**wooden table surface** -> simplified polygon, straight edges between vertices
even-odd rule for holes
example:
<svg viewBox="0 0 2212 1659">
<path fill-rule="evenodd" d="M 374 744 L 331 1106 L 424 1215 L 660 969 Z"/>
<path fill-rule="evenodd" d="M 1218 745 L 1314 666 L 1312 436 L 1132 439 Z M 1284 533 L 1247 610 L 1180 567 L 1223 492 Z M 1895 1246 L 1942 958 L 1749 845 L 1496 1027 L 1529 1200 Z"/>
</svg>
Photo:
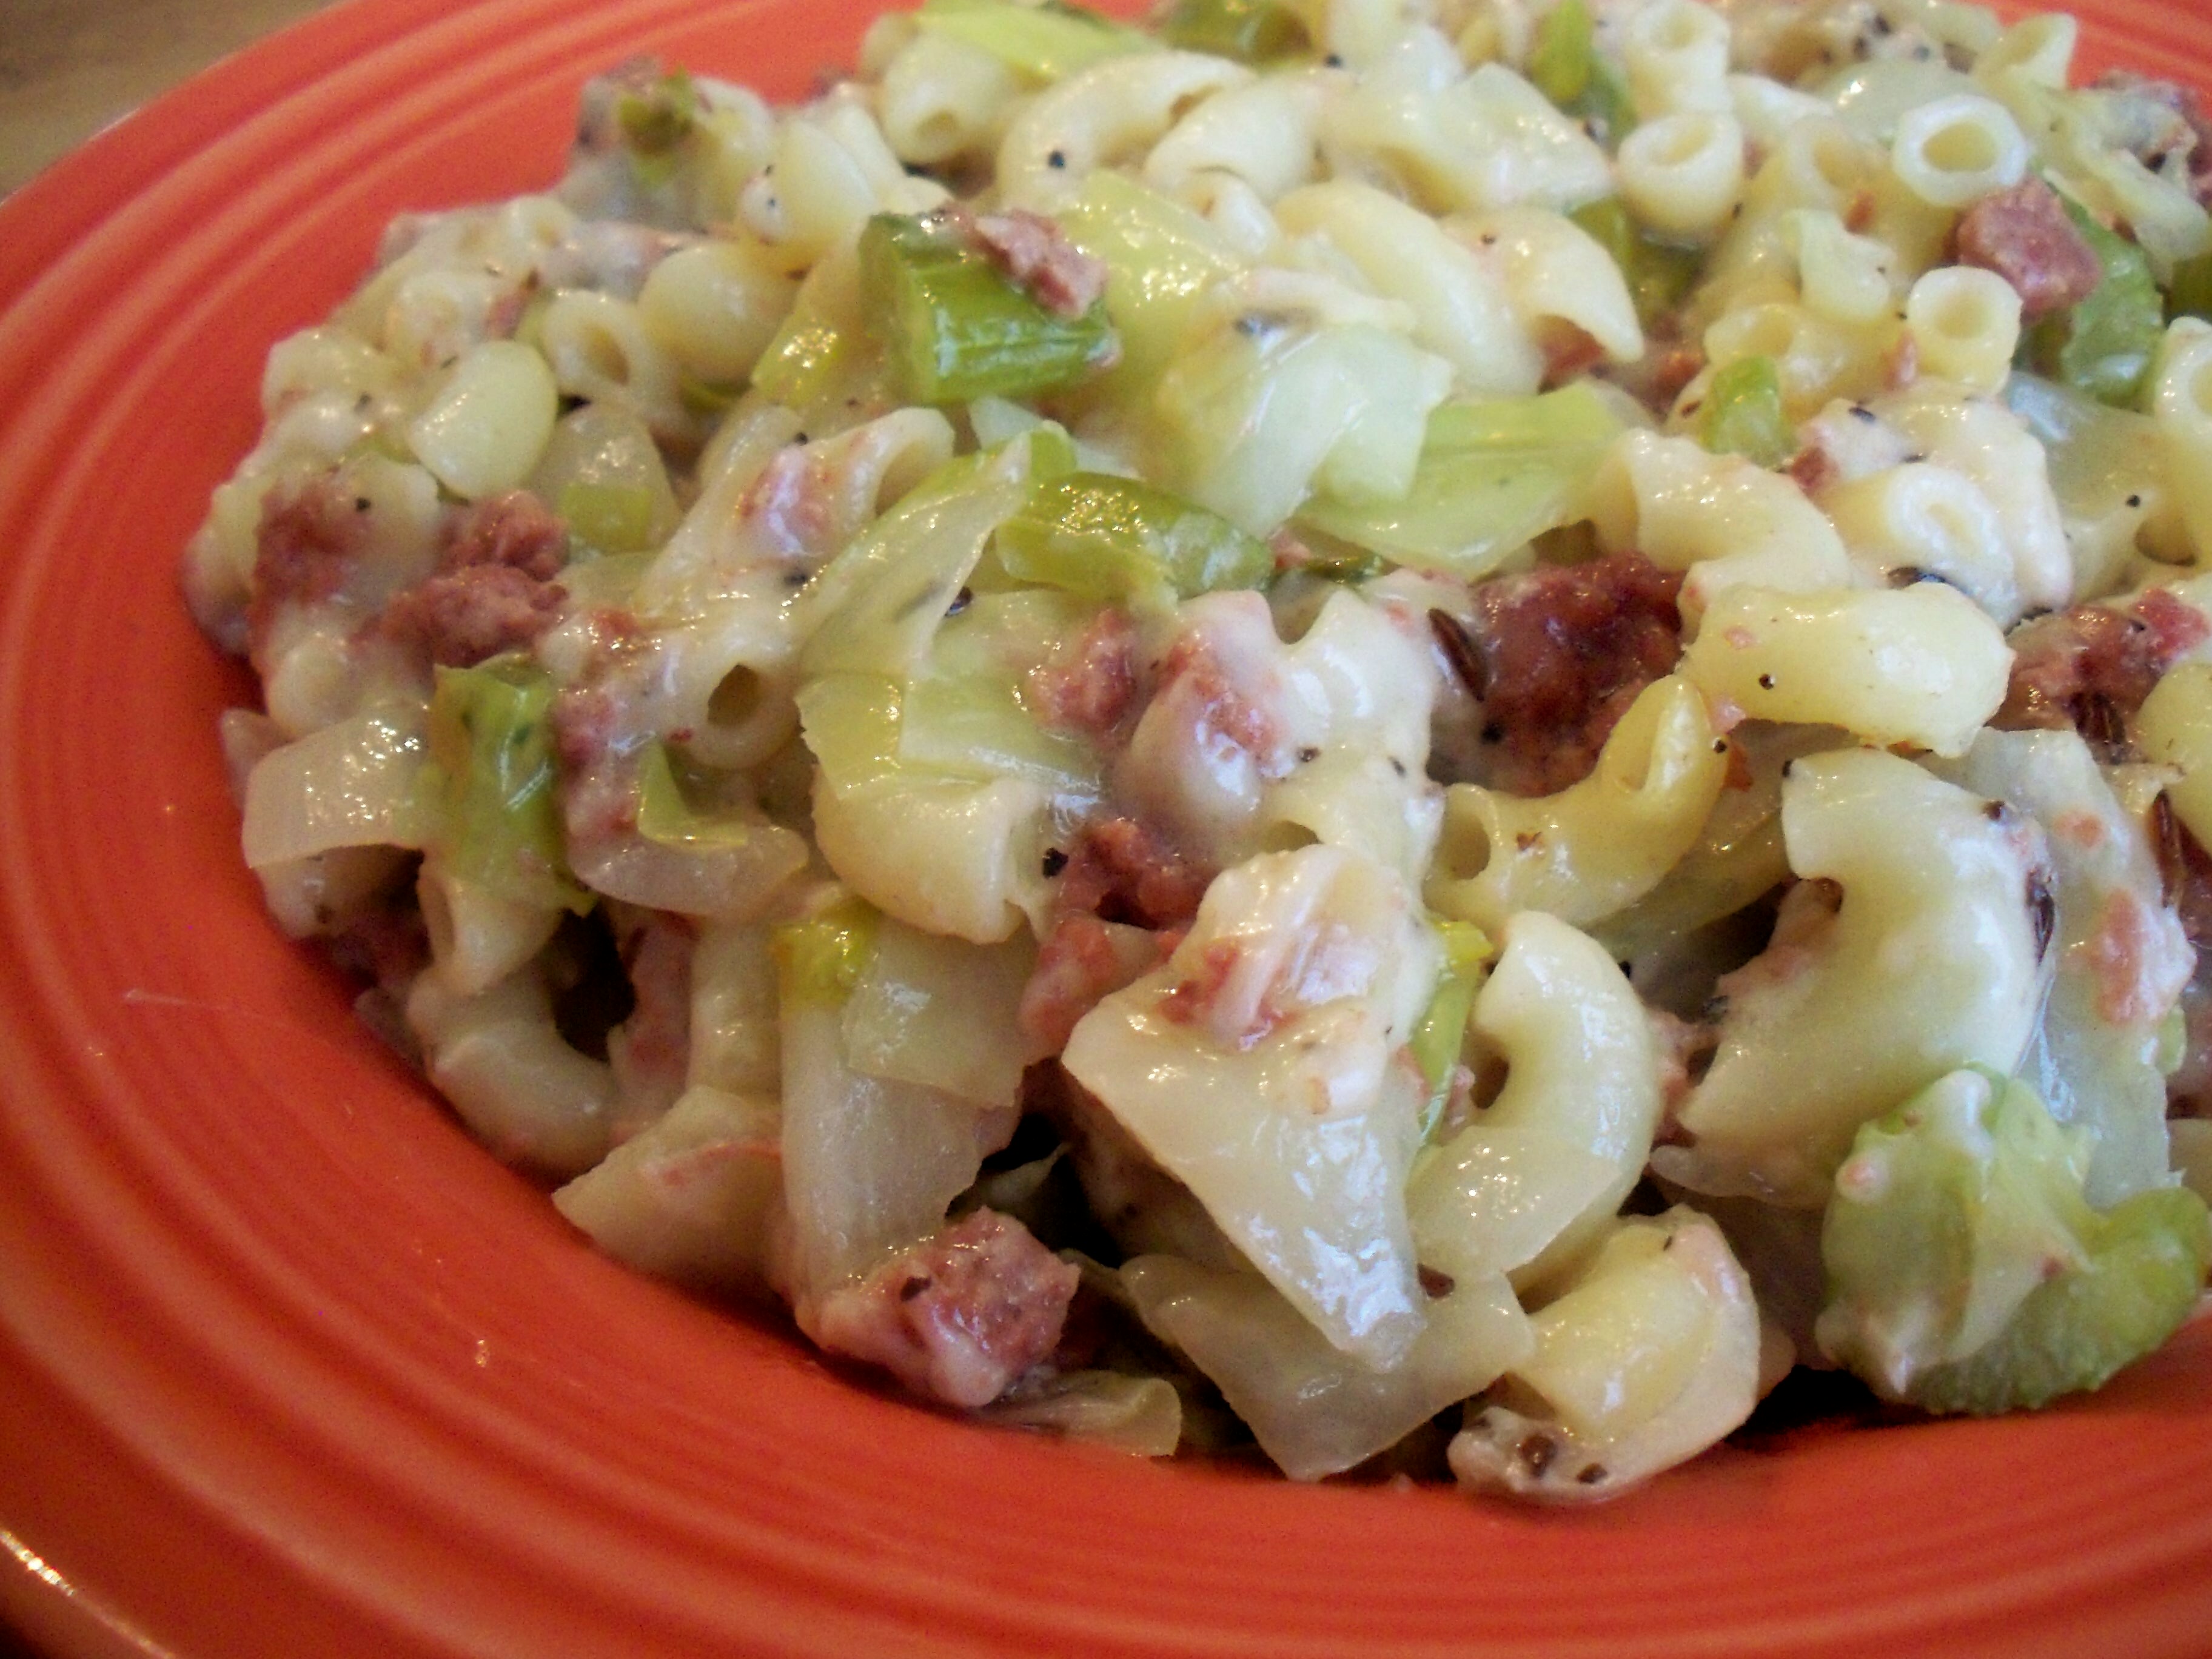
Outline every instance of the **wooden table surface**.
<svg viewBox="0 0 2212 1659">
<path fill-rule="evenodd" d="M 11 191 L 108 124 L 224 55 L 328 3 L 330 0 L 0 0 L 0 195 Z"/>
</svg>

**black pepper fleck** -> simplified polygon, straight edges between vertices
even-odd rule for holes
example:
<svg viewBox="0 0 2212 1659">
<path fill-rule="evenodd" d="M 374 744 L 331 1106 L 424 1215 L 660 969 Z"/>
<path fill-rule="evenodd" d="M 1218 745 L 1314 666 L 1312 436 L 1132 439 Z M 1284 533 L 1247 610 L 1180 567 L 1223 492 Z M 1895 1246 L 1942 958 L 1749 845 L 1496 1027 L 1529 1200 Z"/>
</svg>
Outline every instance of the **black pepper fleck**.
<svg viewBox="0 0 2212 1659">
<path fill-rule="evenodd" d="M 2051 941 L 2056 924 L 2055 900 L 2046 878 L 2041 870 L 2030 872 L 2027 884 L 2026 901 L 2034 936 L 2036 957 L 2040 963 Z"/>
</svg>

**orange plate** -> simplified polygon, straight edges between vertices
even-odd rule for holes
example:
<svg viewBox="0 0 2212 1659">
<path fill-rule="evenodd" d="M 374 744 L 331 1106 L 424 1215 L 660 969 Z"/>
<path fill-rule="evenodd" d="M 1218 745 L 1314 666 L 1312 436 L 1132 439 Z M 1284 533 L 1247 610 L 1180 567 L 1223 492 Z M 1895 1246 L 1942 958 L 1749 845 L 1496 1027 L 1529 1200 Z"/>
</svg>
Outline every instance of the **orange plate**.
<svg viewBox="0 0 2212 1659">
<path fill-rule="evenodd" d="M 1321 1656 L 2177 1655 L 2212 1646 L 2212 1330 L 2202 1325 L 2096 1398 L 2031 1419 L 1800 1434 L 1782 1451 L 1724 1450 L 1594 1513 L 1540 1514 L 1431 1491 L 1294 1486 L 1228 1471 L 1149 1465 L 942 1419 L 850 1387 L 772 1326 L 690 1300 L 598 1259 L 530 1184 L 497 1166 L 349 1019 L 343 988 L 269 927 L 240 860 L 212 726 L 250 687 L 194 634 L 177 599 L 178 551 L 257 426 L 255 385 L 269 343 L 321 315 L 357 282 L 390 216 L 550 183 L 586 72 L 644 51 L 795 96 L 856 45 L 866 0 L 355 0 L 216 70 L 94 143 L 0 210 L 0 1614 L 60 1653 L 387 1659 L 471 1655 Z M 2203 13 L 2102 3 L 2088 55 L 2166 67 L 2201 58 Z"/>
</svg>

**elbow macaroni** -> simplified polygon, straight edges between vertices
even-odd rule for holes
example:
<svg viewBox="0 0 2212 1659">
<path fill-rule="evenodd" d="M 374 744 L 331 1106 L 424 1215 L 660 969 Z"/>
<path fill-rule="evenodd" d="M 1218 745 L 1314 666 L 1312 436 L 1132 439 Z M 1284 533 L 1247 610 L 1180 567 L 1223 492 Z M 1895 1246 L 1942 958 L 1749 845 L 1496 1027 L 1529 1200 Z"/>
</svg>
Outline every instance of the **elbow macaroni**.
<svg viewBox="0 0 2212 1659">
<path fill-rule="evenodd" d="M 571 172 L 555 192 L 402 221 L 356 296 L 270 354 L 259 440 L 216 495 L 185 562 L 194 617 L 260 675 L 262 707 L 225 716 L 246 856 L 278 925 L 375 981 L 359 1004 L 499 1156 L 565 1182 L 553 1200 L 612 1256 L 688 1283 L 778 1294 L 811 1339 L 949 1405 L 1173 1450 L 1188 1374 L 1207 1376 L 1288 1474 L 1320 1479 L 1382 1454 L 1543 1501 L 1606 1496 L 1725 1436 L 1821 1322 L 1808 1255 L 1873 1125 L 1960 1066 L 2002 1071 L 2044 1103 L 2055 1158 L 2090 1209 L 2179 1216 L 2168 1166 L 2212 1103 L 2190 933 L 2162 876 L 2212 831 L 2212 609 L 2191 567 L 2212 550 L 2212 333 L 2175 277 L 2212 240 L 2189 185 L 2186 123 L 2157 85 L 2068 88 L 2074 27 L 1944 5 L 1530 7 L 1521 0 L 1290 0 L 1252 64 L 1196 50 L 1189 8 L 1152 37 L 1076 8 L 937 0 L 871 27 L 860 75 L 781 110 L 724 81 L 626 67 L 592 88 Z M 2045 208 L 2031 174 L 2089 217 L 2105 285 L 2065 313 L 2042 292 Z M 1114 1370 L 1042 1377 L 1078 1283 L 1144 1340 L 1103 1350 Z M 2037 1223 L 1980 1240 L 2016 1289 L 2089 1260 Z M 2087 1317 L 2118 1280 L 2080 1275 L 2033 1304 Z M 1926 1261 L 1869 1297 L 1975 1294 Z M 1624 1216 L 1648 1177 L 1716 1209 Z M 2018 1297 L 1972 1324 L 1988 1370 Z M 1449 1451 L 1423 1425 L 1468 1401 Z"/>
</svg>

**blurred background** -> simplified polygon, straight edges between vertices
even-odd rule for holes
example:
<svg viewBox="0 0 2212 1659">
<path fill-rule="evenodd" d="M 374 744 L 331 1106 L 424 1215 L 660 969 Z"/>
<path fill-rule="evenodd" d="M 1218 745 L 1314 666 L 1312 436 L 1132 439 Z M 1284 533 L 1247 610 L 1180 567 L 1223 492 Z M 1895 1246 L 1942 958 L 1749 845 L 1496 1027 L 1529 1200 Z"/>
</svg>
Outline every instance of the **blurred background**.
<svg viewBox="0 0 2212 1659">
<path fill-rule="evenodd" d="M 0 195 L 5 195 L 105 126 L 198 70 L 268 33 L 331 3 L 331 0 L 0 0 Z"/>
</svg>

